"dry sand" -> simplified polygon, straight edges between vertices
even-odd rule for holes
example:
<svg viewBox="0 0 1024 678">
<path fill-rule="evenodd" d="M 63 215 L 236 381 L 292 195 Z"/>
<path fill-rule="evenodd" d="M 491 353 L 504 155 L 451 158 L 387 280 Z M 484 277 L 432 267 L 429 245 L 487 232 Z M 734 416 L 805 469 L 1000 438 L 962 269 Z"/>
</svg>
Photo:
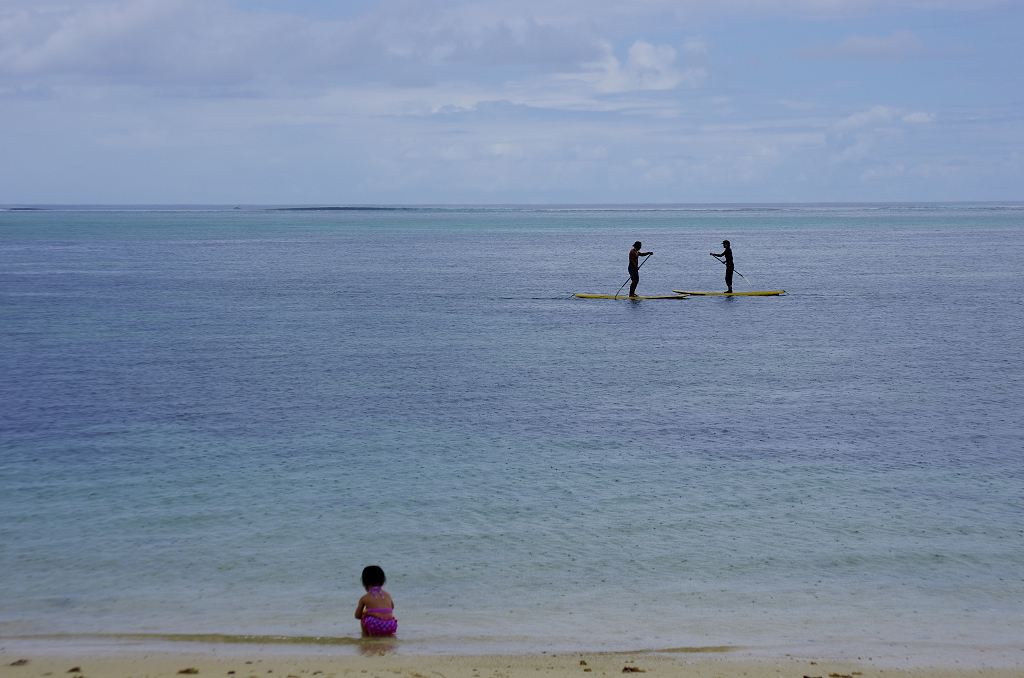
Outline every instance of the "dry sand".
<svg viewBox="0 0 1024 678">
<path fill-rule="evenodd" d="M 368 645 L 351 654 L 318 656 L 314 653 L 267 654 L 265 650 L 248 652 L 243 648 L 232 648 L 230 656 L 217 652 L 120 650 L 112 653 L 63 651 L 12 653 L 11 648 L 0 648 L 0 678 L 179 678 L 192 675 L 202 678 L 602 678 L 643 672 L 650 678 L 985 678 L 1024 678 L 1024 662 L 1017 668 L 958 667 L 954 664 L 940 667 L 882 667 L 867 661 L 858 662 L 797 657 L 760 659 L 740 658 L 709 648 L 699 653 L 691 650 L 625 653 L 552 653 L 512 655 L 403 655 L 384 645 Z"/>
</svg>

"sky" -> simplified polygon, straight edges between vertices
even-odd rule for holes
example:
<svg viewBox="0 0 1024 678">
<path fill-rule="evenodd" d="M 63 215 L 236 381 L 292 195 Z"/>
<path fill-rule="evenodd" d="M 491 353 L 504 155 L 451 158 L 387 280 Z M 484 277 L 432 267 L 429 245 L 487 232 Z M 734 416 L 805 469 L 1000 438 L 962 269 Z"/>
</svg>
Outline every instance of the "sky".
<svg viewBox="0 0 1024 678">
<path fill-rule="evenodd" d="M 1024 0 L 381 0 L 0 0 L 0 204 L 497 204 L 998 201 L 1024 200 Z"/>
</svg>

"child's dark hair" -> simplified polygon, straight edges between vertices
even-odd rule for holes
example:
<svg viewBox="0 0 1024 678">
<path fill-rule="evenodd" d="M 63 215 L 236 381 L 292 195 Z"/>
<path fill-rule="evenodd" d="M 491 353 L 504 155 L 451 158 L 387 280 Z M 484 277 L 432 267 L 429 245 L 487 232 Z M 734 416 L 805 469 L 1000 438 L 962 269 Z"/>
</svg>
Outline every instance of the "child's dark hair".
<svg viewBox="0 0 1024 678">
<path fill-rule="evenodd" d="M 376 587 L 384 585 L 386 581 L 386 577 L 382 569 L 379 566 L 374 565 L 365 567 L 362 573 L 362 583 L 364 587 Z"/>
</svg>

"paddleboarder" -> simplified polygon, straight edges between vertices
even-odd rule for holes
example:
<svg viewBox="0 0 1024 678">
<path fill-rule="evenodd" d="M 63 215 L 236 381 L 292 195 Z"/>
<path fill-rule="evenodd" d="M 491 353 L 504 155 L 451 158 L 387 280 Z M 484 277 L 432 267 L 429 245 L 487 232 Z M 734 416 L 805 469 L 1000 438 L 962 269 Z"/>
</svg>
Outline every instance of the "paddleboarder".
<svg viewBox="0 0 1024 678">
<path fill-rule="evenodd" d="M 722 243 L 724 250 L 722 253 L 716 254 L 712 252 L 711 256 L 718 258 L 724 257 L 726 268 L 725 278 L 728 288 L 726 293 L 732 293 L 732 279 L 734 271 L 734 262 L 729 240 L 723 240 Z"/>
<path fill-rule="evenodd" d="M 630 277 L 632 281 L 630 287 L 629 296 L 633 297 L 637 296 L 635 292 L 639 279 L 639 256 L 650 256 L 654 252 L 640 252 L 642 245 L 641 241 L 636 241 L 629 253 L 629 260 L 628 269 Z"/>
</svg>

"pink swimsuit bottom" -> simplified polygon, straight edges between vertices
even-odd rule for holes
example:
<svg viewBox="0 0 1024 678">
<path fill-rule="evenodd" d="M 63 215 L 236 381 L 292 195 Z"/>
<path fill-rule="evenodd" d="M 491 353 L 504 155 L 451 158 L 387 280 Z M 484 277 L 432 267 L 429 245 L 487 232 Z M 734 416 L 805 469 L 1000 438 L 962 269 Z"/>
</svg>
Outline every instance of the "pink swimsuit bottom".
<svg viewBox="0 0 1024 678">
<path fill-rule="evenodd" d="M 374 612 L 390 614 L 393 611 L 385 609 L 366 609 L 362 618 L 362 626 L 370 636 L 383 636 L 394 635 L 397 630 L 397 620 L 393 618 L 389 619 L 382 619 L 365 614 Z"/>
</svg>

